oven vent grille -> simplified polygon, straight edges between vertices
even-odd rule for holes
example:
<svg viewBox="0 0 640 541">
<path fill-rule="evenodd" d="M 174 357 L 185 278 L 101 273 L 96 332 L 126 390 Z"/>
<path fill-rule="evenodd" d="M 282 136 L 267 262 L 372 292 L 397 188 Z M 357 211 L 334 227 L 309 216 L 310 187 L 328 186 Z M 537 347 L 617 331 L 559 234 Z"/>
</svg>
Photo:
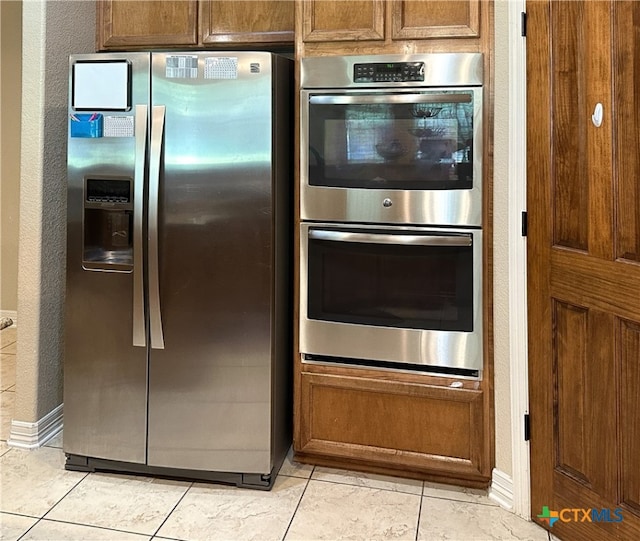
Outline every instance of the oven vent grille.
<svg viewBox="0 0 640 541">
<path fill-rule="evenodd" d="M 309 354 L 304 354 L 303 357 L 304 362 L 338 364 L 348 366 L 375 368 L 388 370 L 418 372 L 432 375 L 467 378 L 481 380 L 481 370 L 447 367 L 432 365 L 413 364 L 401 362 L 395 362 L 365 359 L 361 359 L 337 357 Z"/>
</svg>

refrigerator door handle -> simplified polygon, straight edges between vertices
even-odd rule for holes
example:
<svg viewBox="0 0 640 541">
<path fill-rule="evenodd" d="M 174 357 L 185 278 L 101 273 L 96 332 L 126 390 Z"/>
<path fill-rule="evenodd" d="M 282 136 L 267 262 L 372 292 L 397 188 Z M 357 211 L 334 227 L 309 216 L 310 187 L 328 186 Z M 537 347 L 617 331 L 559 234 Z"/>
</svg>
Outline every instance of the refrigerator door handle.
<svg viewBox="0 0 640 541">
<path fill-rule="evenodd" d="M 135 156 L 134 183 L 133 254 L 133 346 L 146 347 L 146 333 L 144 287 L 143 235 L 143 210 L 147 138 L 147 132 L 148 110 L 146 105 L 135 105 Z"/>
<path fill-rule="evenodd" d="M 162 150 L 165 115 L 165 106 L 153 106 L 152 111 L 150 158 L 149 175 L 148 257 L 148 277 L 150 324 L 150 340 L 152 349 L 164 349 L 164 343 L 160 302 L 159 265 L 158 215 L 159 199 L 160 166 Z"/>
</svg>

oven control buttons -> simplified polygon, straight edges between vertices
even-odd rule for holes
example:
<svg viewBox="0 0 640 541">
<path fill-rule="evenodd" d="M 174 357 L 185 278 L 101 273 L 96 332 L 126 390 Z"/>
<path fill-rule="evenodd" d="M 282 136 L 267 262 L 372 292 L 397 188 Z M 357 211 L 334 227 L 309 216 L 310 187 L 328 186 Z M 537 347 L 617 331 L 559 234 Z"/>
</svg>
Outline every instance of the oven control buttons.
<svg viewBox="0 0 640 541">
<path fill-rule="evenodd" d="M 401 82 L 424 81 L 424 77 L 425 69 L 424 62 L 394 62 L 392 63 L 356 63 L 353 67 L 353 80 L 355 83 L 388 82 Z"/>
<path fill-rule="evenodd" d="M 385 208 L 387 208 L 391 207 L 393 203 L 391 199 L 389 198 L 385 198 L 382 203 Z"/>
</svg>

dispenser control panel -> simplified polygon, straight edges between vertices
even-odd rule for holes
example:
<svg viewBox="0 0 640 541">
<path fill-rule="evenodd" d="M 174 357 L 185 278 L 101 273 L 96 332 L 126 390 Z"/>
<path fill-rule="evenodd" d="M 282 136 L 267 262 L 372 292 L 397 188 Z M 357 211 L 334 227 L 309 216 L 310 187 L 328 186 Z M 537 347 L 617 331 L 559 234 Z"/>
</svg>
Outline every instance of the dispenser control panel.
<svg viewBox="0 0 640 541">
<path fill-rule="evenodd" d="M 131 181 L 127 179 L 126 180 L 114 179 L 86 179 L 86 201 L 92 203 L 131 203 Z"/>
</svg>

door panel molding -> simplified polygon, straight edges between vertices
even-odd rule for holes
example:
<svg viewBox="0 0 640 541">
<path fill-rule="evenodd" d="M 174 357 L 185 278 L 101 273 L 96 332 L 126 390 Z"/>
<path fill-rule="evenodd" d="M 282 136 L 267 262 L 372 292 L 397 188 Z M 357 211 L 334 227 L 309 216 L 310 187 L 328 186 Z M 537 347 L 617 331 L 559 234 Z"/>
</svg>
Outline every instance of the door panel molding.
<svg viewBox="0 0 640 541">
<path fill-rule="evenodd" d="M 585 88 L 587 84 L 584 58 L 582 54 L 586 37 L 576 22 L 584 19 L 584 11 L 580 2 L 570 2 L 554 9 L 555 3 L 550 5 L 550 20 L 566 28 L 570 36 L 563 42 L 551 40 L 550 67 L 552 80 L 551 89 L 551 107 L 557 120 L 551 124 L 552 139 L 561 141 L 554 149 L 554 159 L 552 163 L 551 188 L 552 192 L 554 245 L 587 252 L 589 231 L 588 216 L 588 191 L 584 179 L 588 178 L 588 165 L 586 161 L 576 163 L 574 157 L 586 154 L 588 119 L 580 112 L 586 109 Z"/>
<path fill-rule="evenodd" d="M 621 434 L 622 442 L 622 474 L 621 501 L 631 510 L 640 516 L 640 421 L 638 412 L 640 411 L 640 395 L 638 391 L 640 387 L 640 322 L 633 322 L 626 320 L 619 320 L 619 338 L 621 362 L 622 366 L 620 385 L 621 406 L 620 411 L 622 425 L 630 429 Z"/>
<path fill-rule="evenodd" d="M 614 93 L 616 104 L 614 114 L 616 141 L 614 149 L 616 166 L 614 201 L 616 212 L 616 257 L 640 263 L 640 192 L 640 162 L 636 151 L 631 150 L 640 148 L 640 95 L 634 89 L 640 88 L 640 67 L 636 59 L 640 56 L 640 35 L 636 30 L 640 25 L 640 2 L 615 2 L 613 11 L 615 30 L 613 47 Z M 627 39 L 617 39 L 623 36 Z"/>
<path fill-rule="evenodd" d="M 551 288 L 553 295 L 566 298 L 574 298 L 580 305 L 588 306 L 605 311 L 612 311 L 623 317 L 633 320 L 640 312 L 640 295 L 638 295 L 638 285 L 640 281 L 640 265 L 630 264 L 620 264 L 620 261 L 610 261 L 598 260 L 573 251 L 555 249 L 551 251 L 550 264 L 559 271 L 551 277 Z"/>
<path fill-rule="evenodd" d="M 588 341 L 588 319 L 589 313 L 586 308 L 553 299 L 554 383 L 554 416 L 558 419 L 554 426 L 556 447 L 554 463 L 556 472 L 565 474 L 589 488 L 591 487 L 588 471 L 588 457 L 585 443 L 588 437 L 588 406 L 585 399 L 586 369 L 586 349 Z"/>
</svg>

